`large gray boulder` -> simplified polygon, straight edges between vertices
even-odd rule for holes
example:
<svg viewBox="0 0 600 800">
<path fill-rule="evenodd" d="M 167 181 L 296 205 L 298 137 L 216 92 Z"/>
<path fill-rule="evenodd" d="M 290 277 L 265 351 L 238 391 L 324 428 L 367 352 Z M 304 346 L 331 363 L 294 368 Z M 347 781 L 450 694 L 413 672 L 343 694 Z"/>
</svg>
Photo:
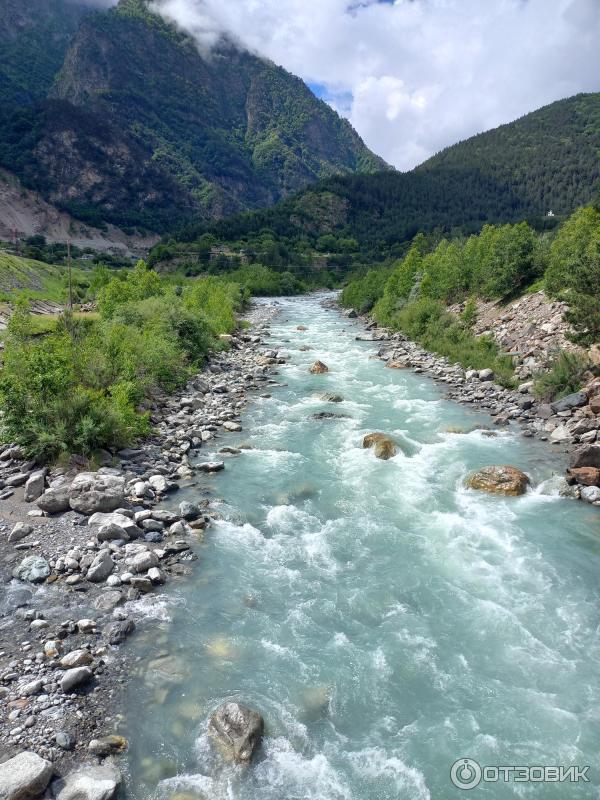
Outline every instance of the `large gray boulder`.
<svg viewBox="0 0 600 800">
<path fill-rule="evenodd" d="M 24 492 L 24 498 L 25 502 L 32 502 L 38 499 L 44 492 L 46 475 L 46 470 L 42 469 L 31 473 L 25 485 Z"/>
<path fill-rule="evenodd" d="M 0 800 L 32 800 L 39 797 L 47 788 L 53 773 L 53 764 L 30 751 L 24 751 L 0 765 Z"/>
<path fill-rule="evenodd" d="M 44 581 L 50 574 L 51 570 L 48 562 L 41 556 L 34 555 L 26 557 L 12 572 L 14 578 L 31 583 L 39 583 Z"/>
<path fill-rule="evenodd" d="M 579 449 L 574 453 L 572 454 L 570 464 L 571 469 L 576 469 L 584 467 L 593 467 L 600 468 L 600 445 L 589 445 Z"/>
<path fill-rule="evenodd" d="M 103 549 L 95 558 L 89 568 L 86 576 L 88 581 L 96 583 L 105 581 L 114 569 L 114 563 L 109 552 Z"/>
<path fill-rule="evenodd" d="M 123 506 L 125 497 L 125 479 L 121 476 L 92 473 L 80 473 L 74 480 L 70 487 L 69 500 L 72 509 L 88 516 L 97 512 L 110 513 Z"/>
<path fill-rule="evenodd" d="M 70 509 L 70 500 L 69 502 L 70 487 L 67 482 L 58 486 L 51 487 L 42 494 L 37 500 L 37 506 L 46 513 L 50 514 L 61 513 Z"/>
<path fill-rule="evenodd" d="M 227 760 L 245 763 L 249 762 L 261 742 L 264 730 L 264 720 L 258 712 L 242 704 L 235 702 L 228 702 L 219 707 L 212 715 L 209 724 L 209 733 Z"/>
<path fill-rule="evenodd" d="M 88 520 L 88 525 L 99 525 L 97 536 L 99 541 L 118 540 L 120 539 L 126 541 L 138 538 L 143 535 L 143 531 L 137 526 L 133 520 L 123 514 L 116 512 L 108 513 L 96 512 Z"/>
<path fill-rule="evenodd" d="M 66 693 L 70 693 L 74 690 L 77 689 L 86 684 L 92 679 L 93 673 L 91 669 L 85 665 L 81 667 L 75 667 L 67 670 L 60 680 L 61 690 Z"/>
<path fill-rule="evenodd" d="M 53 783 L 52 789 L 56 800 L 110 800 L 114 798 L 121 781 L 121 776 L 118 770 L 111 764 L 104 764 L 100 766 L 94 765 L 82 766 L 62 779 Z"/>
<path fill-rule="evenodd" d="M 588 397 L 587 393 L 583 391 L 579 391 L 552 403 L 551 407 L 554 413 L 558 413 L 584 406 L 588 403 Z"/>
</svg>

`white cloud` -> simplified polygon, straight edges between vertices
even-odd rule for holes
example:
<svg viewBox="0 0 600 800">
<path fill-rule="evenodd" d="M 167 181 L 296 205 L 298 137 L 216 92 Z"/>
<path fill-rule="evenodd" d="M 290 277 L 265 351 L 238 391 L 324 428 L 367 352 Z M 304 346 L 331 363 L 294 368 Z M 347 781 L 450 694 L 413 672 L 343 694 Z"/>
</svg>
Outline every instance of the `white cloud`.
<svg viewBox="0 0 600 800">
<path fill-rule="evenodd" d="M 600 71 L 600 0 L 398 0 L 391 2 L 335 0 L 156 0 L 156 8 L 194 34 L 204 48 L 212 46 L 221 32 L 227 32 L 246 47 L 269 58 L 307 81 L 325 86 L 331 104 L 346 115 L 371 148 L 402 170 L 409 168 L 447 145 L 515 118 L 549 102 L 582 91 L 597 91 Z"/>
</svg>

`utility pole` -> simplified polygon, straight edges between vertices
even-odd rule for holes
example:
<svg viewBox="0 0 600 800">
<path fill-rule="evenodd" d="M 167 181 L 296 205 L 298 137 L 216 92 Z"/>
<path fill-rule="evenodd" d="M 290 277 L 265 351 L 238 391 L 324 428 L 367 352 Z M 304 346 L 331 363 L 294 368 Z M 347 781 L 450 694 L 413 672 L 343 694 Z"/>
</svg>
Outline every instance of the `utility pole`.
<svg viewBox="0 0 600 800">
<path fill-rule="evenodd" d="M 69 239 L 67 243 L 68 266 L 69 288 L 69 308 L 71 312 L 73 309 L 73 304 L 72 281 L 72 270 L 71 247 L 71 242 Z"/>
</svg>

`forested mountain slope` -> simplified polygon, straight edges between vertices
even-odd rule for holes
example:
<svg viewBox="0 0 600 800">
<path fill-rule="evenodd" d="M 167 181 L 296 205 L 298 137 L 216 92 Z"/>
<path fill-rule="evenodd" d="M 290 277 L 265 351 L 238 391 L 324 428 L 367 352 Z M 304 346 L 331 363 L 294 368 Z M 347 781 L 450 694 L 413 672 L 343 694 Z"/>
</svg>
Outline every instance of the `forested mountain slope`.
<svg viewBox="0 0 600 800">
<path fill-rule="evenodd" d="M 201 54 L 194 41 L 149 11 L 147 0 L 123 0 L 111 11 L 93 11 L 63 0 L 31 0 L 37 10 L 26 15 L 12 37 L 0 41 L 2 61 L 22 62 L 23 70 L 2 68 L 5 106 L 0 125 L 0 163 L 55 204 L 88 221 L 167 230 L 189 218 L 214 219 L 236 211 L 268 205 L 314 181 L 334 174 L 385 169 L 386 164 L 367 149 L 356 132 L 325 103 L 317 99 L 303 82 L 271 63 L 239 49 L 225 39 L 209 54 Z M 29 50 L 45 34 L 52 45 L 36 70 L 26 68 Z M 10 18 L 15 0 L 0 0 L 0 16 Z"/>
<path fill-rule="evenodd" d="M 332 234 L 341 239 L 355 237 L 363 249 L 380 253 L 400 242 L 409 241 L 418 231 L 474 232 L 485 223 L 512 222 L 528 218 L 550 227 L 556 219 L 589 202 L 596 194 L 600 180 L 600 93 L 568 98 L 536 111 L 513 123 L 474 137 L 447 149 L 411 172 L 336 177 L 326 180 L 271 208 L 225 220 L 211 230 L 218 238 L 229 241 L 252 236 L 266 228 L 291 242 Z M 182 239 L 192 240 L 205 230 L 205 226 L 197 225 L 182 232 Z M 546 217 L 550 210 L 558 217 Z"/>
</svg>

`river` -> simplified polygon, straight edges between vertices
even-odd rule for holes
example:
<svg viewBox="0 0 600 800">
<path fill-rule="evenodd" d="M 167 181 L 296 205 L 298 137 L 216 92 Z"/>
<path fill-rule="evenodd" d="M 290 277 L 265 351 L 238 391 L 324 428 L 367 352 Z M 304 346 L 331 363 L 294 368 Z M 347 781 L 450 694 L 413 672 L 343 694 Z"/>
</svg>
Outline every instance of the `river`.
<svg viewBox="0 0 600 800">
<path fill-rule="evenodd" d="M 244 432 L 227 435 L 226 443 L 252 446 L 226 463 L 226 471 L 206 480 L 206 495 L 220 499 L 221 518 L 206 534 L 192 578 L 172 582 L 162 598 L 147 601 L 149 615 L 135 638 L 140 670 L 129 691 L 127 713 L 131 774 L 127 798 L 164 800 L 444 800 L 457 797 L 566 799 L 600 797 L 600 510 L 558 496 L 553 477 L 565 467 L 547 444 L 522 438 L 517 428 L 486 435 L 491 418 L 443 399 L 442 389 L 426 376 L 387 368 L 375 356 L 376 345 L 354 340 L 359 327 L 311 298 L 281 300 L 281 312 L 272 323 L 270 345 L 292 356 L 276 377 L 284 384 L 252 402 L 243 415 Z M 224 765 L 212 751 L 205 729 L 212 709 L 233 697 L 261 711 L 268 726 L 262 749 L 250 768 Z M 483 782 L 472 793 L 457 790 L 450 781 L 450 768 L 458 758 L 472 758 L 481 765 L 589 765 L 589 783 Z M 517 465 L 531 475 L 534 488 L 522 498 L 498 498 L 464 489 L 466 473 L 485 464 Z M 392 432 L 405 452 L 382 462 L 360 444 L 370 431 Z M 310 375 L 307 368 L 318 358 L 330 366 L 328 375 Z M 340 393 L 345 402 L 334 404 L 319 399 L 322 392 Z M 323 410 L 349 416 L 316 421 L 312 415 Z M 165 656 L 166 669 L 147 668 L 150 661 Z"/>
</svg>

